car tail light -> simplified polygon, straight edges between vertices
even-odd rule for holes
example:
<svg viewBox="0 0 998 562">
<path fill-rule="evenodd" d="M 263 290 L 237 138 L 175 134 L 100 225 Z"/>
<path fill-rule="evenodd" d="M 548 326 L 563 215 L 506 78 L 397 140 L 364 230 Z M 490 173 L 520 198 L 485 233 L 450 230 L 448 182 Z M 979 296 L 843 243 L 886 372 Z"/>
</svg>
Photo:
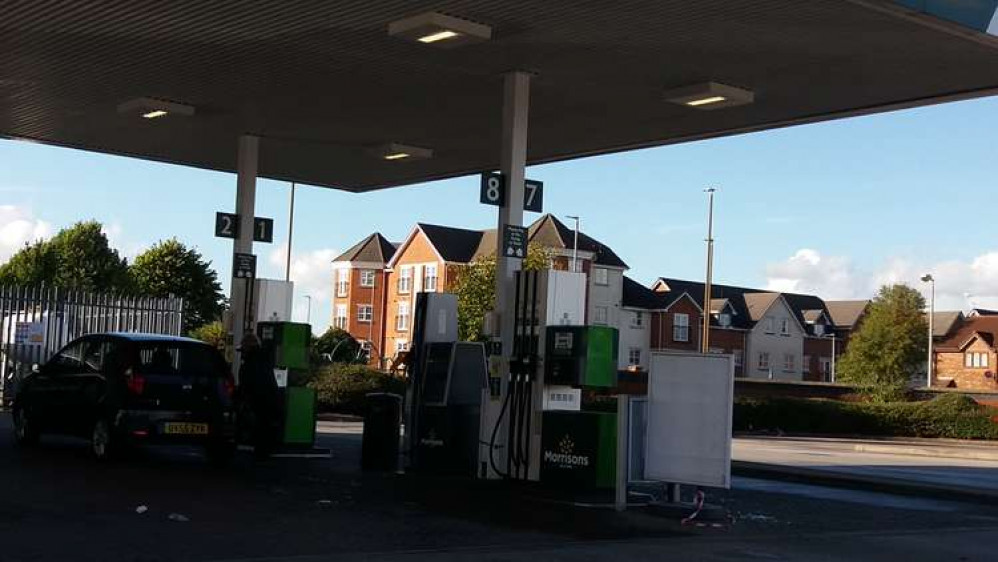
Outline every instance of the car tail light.
<svg viewBox="0 0 998 562">
<path fill-rule="evenodd" d="M 235 386 L 233 382 L 230 378 L 224 378 L 222 383 L 223 391 L 227 397 L 231 399 L 234 395 L 235 391 Z"/>
<path fill-rule="evenodd" d="M 140 374 L 135 373 L 129 368 L 125 373 L 126 386 L 131 393 L 137 395 L 142 395 L 144 391 L 146 382 L 144 377 Z"/>
</svg>

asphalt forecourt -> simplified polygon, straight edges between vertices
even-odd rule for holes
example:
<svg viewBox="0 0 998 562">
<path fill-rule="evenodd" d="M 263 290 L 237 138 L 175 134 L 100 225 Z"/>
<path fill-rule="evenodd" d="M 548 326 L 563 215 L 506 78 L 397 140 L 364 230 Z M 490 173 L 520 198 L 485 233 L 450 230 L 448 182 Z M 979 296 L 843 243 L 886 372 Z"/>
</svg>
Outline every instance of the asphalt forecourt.
<svg viewBox="0 0 998 562">
<path fill-rule="evenodd" d="M 0 532 L 5 560 L 176 560 L 479 559 L 483 556 L 513 560 L 560 553 L 599 561 L 629 552 L 637 561 L 673 553 L 678 556 L 699 553 L 707 560 L 738 559 L 733 553 L 807 554 L 849 535 L 856 545 L 874 542 L 870 522 L 894 552 L 910 552 L 919 531 L 942 535 L 975 529 L 981 540 L 998 546 L 998 518 L 985 506 L 943 500 L 903 498 L 887 494 L 798 485 L 778 481 L 735 478 L 732 491 L 707 490 L 703 525 L 680 523 L 690 511 L 635 508 L 621 515 L 606 508 L 579 507 L 546 499 L 532 489 L 493 483 L 452 480 L 423 480 L 392 474 L 361 473 L 358 469 L 361 440 L 355 425 L 321 425 L 318 445 L 331 451 L 327 458 L 253 460 L 250 455 L 239 455 L 228 470 L 209 467 L 196 449 L 151 449 L 107 465 L 90 460 L 86 443 L 45 437 L 37 449 L 22 451 L 14 447 L 6 414 L 0 420 L 0 481 L 5 482 L 0 508 Z M 981 542 L 964 540 L 958 548 L 973 556 Z M 884 553 L 882 545 L 869 551 Z"/>
</svg>

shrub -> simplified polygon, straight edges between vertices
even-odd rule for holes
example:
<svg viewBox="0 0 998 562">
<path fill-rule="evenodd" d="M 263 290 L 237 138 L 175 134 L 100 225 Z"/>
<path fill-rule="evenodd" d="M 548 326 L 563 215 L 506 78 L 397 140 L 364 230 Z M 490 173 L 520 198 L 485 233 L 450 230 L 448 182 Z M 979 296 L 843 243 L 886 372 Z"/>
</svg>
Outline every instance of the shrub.
<svg viewBox="0 0 998 562">
<path fill-rule="evenodd" d="M 374 392 L 389 392 L 404 395 L 405 386 L 402 380 L 394 376 L 371 369 L 363 365 L 351 364 L 332 364 L 319 370 L 308 386 L 316 391 L 320 410 L 325 411 L 352 414 L 363 414 L 366 394 Z"/>
<path fill-rule="evenodd" d="M 998 425 L 992 419 L 998 410 L 978 404 L 966 395 L 952 394 L 940 396 L 928 402 L 850 403 L 827 400 L 782 398 L 774 399 L 736 399 L 734 407 L 734 430 L 739 431 L 780 431 L 792 433 L 974 439 L 998 439 Z"/>
</svg>

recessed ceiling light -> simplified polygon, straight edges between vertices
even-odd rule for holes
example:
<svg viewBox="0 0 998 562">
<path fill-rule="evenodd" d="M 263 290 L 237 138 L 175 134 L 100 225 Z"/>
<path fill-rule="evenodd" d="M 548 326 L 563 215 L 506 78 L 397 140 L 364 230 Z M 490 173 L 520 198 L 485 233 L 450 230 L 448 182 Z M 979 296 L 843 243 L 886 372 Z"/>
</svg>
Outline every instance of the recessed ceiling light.
<svg viewBox="0 0 998 562">
<path fill-rule="evenodd" d="M 389 161 L 400 161 L 419 160 L 431 158 L 434 152 L 431 149 L 391 142 L 371 149 L 371 154 L 378 158 Z"/>
<path fill-rule="evenodd" d="M 435 12 L 429 12 L 423 14 L 391 22 L 388 27 L 389 35 L 413 41 L 447 48 L 490 40 L 492 32 L 491 27 L 481 24 Z"/>
<path fill-rule="evenodd" d="M 665 99 L 670 102 L 704 110 L 709 110 L 748 104 L 754 102 L 754 93 L 748 90 L 714 82 L 693 85 L 669 90 L 665 92 Z"/>
<path fill-rule="evenodd" d="M 145 97 L 128 101 L 121 104 L 117 107 L 118 114 L 129 115 L 137 115 L 147 119 L 154 119 L 169 116 L 193 116 L 195 112 L 195 108 L 193 106 L 151 98 Z"/>
<path fill-rule="evenodd" d="M 454 31 L 446 30 L 427 35 L 419 38 L 418 41 L 422 43 L 432 43 L 458 37 L 461 35 Z"/>
</svg>

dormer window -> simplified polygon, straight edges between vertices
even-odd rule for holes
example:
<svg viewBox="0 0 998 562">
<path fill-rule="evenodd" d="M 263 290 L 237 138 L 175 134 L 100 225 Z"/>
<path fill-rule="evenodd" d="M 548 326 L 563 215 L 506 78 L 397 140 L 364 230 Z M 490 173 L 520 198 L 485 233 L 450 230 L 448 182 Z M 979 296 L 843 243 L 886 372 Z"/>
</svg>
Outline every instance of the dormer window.
<svg viewBox="0 0 998 562">
<path fill-rule="evenodd" d="M 731 325 L 731 317 L 730 313 L 723 312 L 718 315 L 718 324 L 723 327 L 727 327 Z"/>
<path fill-rule="evenodd" d="M 814 326 L 814 332 L 816 336 L 823 336 L 825 332 L 825 325 L 820 323 L 816 323 Z"/>
</svg>

